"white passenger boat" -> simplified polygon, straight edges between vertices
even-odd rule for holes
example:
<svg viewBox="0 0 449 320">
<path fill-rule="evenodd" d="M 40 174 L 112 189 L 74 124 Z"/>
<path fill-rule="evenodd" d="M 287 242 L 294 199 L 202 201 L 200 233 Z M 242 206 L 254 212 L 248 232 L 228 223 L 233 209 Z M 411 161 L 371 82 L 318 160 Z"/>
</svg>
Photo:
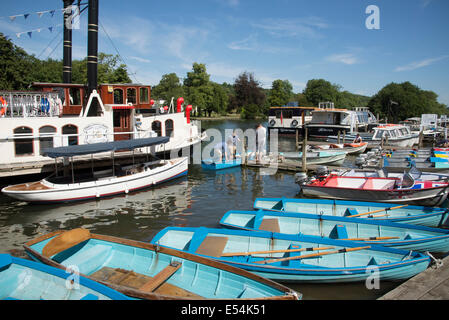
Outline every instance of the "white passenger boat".
<svg viewBox="0 0 449 320">
<path fill-rule="evenodd" d="M 169 160 L 159 160 L 121 166 L 113 164 L 111 169 L 107 170 L 96 171 L 92 168 L 92 172 L 75 175 L 72 167 L 72 175 L 58 176 L 57 172 L 53 175 L 39 181 L 8 186 L 2 189 L 3 194 L 22 201 L 34 203 L 55 203 L 87 200 L 127 193 L 150 187 L 187 174 L 188 168 L 188 157 L 182 157 Z M 169 138 L 164 137 L 136 139 L 112 142 L 44 149 L 44 153 L 51 158 L 64 157 L 71 157 L 108 151 L 127 150 L 166 143 Z"/>
</svg>

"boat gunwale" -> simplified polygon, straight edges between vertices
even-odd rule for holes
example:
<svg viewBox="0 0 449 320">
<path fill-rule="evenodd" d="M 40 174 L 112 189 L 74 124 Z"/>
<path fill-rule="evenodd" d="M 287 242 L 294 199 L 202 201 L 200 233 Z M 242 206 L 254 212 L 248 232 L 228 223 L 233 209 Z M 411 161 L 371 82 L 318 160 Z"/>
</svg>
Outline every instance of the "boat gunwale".
<svg viewBox="0 0 449 320">
<path fill-rule="evenodd" d="M 268 286 L 284 293 L 282 295 L 250 299 L 253 300 L 296 300 L 302 295 L 293 290 L 274 281 L 233 266 L 212 259 L 191 254 L 183 251 L 134 240 L 105 235 L 95 234 L 91 233 L 91 239 L 95 239 L 125 245 L 162 253 L 197 263 L 202 264 L 229 272 L 245 277 Z M 94 281 L 99 282 L 107 286 L 124 294 L 139 298 L 155 300 L 163 299 L 166 300 L 195 300 L 195 298 L 191 298 L 158 294 L 153 292 L 145 292 L 135 289 L 102 281 L 80 273 L 80 275 Z M 44 256 L 35 250 L 31 248 L 31 246 L 66 232 L 68 230 L 58 230 L 29 241 L 23 245 L 26 252 L 45 264 L 56 267 L 60 269 L 66 269 L 63 265 L 56 262 L 51 259 Z M 208 299 L 211 300 L 242 300 L 238 298 L 231 299 Z"/>
</svg>

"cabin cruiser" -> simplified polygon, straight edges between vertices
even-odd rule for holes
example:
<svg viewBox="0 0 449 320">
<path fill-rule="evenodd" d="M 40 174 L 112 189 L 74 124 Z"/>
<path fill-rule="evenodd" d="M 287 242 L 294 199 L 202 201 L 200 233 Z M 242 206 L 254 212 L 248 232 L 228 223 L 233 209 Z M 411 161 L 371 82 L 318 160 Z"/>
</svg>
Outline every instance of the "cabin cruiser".
<svg viewBox="0 0 449 320">
<path fill-rule="evenodd" d="M 296 134 L 296 132 L 302 133 L 305 125 L 312 119 L 311 112 L 317 108 L 310 107 L 301 107 L 294 103 L 290 103 L 285 106 L 279 107 L 272 107 L 269 109 L 268 122 L 268 132 L 270 133 L 271 130 L 278 130 L 279 134 Z"/>
<path fill-rule="evenodd" d="M 311 121 L 306 125 L 309 137 L 320 139 L 325 139 L 330 136 L 335 136 L 341 134 L 345 134 L 360 132 L 367 132 L 377 121 L 374 115 L 369 110 L 358 110 L 340 109 L 334 108 L 334 104 L 330 101 L 325 103 L 320 103 L 319 108 L 313 111 Z"/>
</svg>

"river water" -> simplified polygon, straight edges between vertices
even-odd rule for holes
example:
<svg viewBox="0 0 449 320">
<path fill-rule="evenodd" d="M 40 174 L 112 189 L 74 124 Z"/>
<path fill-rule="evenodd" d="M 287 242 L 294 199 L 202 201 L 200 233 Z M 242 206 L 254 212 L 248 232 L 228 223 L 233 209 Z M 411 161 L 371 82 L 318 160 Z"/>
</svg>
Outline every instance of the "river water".
<svg viewBox="0 0 449 320">
<path fill-rule="evenodd" d="M 91 232 L 142 241 L 150 241 L 157 232 L 167 226 L 216 227 L 223 214 L 229 210 L 252 210 L 253 201 L 259 197 L 299 197 L 299 189 L 294 180 L 294 173 L 280 171 L 272 175 L 262 175 L 258 168 L 236 168 L 215 172 L 203 171 L 200 164 L 191 164 L 187 176 L 167 183 L 155 188 L 127 195 L 81 203 L 62 205 L 31 205 L 0 195 L 0 253 L 8 252 L 17 255 L 23 255 L 22 244 L 40 235 L 60 229 L 69 229 L 81 227 L 89 229 Z M 379 289 L 367 289 L 364 283 L 348 284 L 285 284 L 293 289 L 303 294 L 303 299 L 376 299 L 401 283 L 381 282 Z M 214 128 L 224 133 L 225 129 L 240 128 L 244 130 L 255 127 L 255 121 L 225 120 L 221 121 L 202 121 L 202 129 Z M 295 138 L 280 138 L 279 147 L 281 151 L 294 151 Z"/>
</svg>

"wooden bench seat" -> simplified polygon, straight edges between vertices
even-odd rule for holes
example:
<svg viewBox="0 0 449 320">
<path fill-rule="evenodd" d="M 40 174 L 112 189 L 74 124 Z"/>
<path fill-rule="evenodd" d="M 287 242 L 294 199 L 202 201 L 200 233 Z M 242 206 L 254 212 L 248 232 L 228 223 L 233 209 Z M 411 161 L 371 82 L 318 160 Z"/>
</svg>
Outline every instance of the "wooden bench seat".
<svg viewBox="0 0 449 320">
<path fill-rule="evenodd" d="M 153 277 L 134 272 L 134 271 L 117 268 L 104 267 L 89 276 L 96 280 L 107 282 L 141 291 L 157 293 L 157 294 L 174 296 L 198 299 L 202 299 L 202 297 L 191 292 L 166 282 L 172 274 L 181 267 L 181 263 L 178 264 L 172 264 L 166 267 Z"/>
</svg>

